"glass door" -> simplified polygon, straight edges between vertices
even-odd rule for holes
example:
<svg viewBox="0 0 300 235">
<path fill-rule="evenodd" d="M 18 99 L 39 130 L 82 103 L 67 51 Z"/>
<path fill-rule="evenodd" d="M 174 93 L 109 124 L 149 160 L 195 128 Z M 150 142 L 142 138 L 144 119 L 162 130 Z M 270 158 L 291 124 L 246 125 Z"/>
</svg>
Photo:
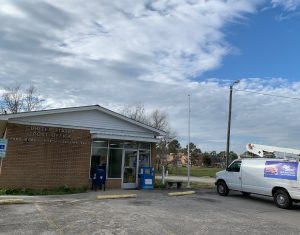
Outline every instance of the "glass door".
<svg viewBox="0 0 300 235">
<path fill-rule="evenodd" d="M 137 179 L 138 159 L 138 152 L 133 150 L 124 150 L 123 159 L 123 165 L 122 184 L 122 188 L 128 189 L 132 189 L 137 187 Z"/>
</svg>

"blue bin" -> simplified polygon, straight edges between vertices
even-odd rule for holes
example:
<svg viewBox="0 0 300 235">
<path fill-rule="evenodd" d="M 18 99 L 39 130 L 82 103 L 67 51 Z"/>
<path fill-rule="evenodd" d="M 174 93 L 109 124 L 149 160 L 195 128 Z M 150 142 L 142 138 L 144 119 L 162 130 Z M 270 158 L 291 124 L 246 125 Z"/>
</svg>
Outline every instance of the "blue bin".
<svg viewBox="0 0 300 235">
<path fill-rule="evenodd" d="M 143 189 L 154 189 L 154 183 L 155 179 L 154 172 L 154 168 L 152 167 L 142 167 L 140 171 L 140 188 Z"/>
</svg>

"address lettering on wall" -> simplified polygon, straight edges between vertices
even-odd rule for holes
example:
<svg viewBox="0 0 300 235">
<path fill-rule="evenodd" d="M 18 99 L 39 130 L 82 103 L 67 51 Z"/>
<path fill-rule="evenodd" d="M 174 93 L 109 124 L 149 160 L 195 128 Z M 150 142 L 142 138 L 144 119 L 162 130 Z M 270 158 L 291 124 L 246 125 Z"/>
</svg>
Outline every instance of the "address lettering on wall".
<svg viewBox="0 0 300 235">
<path fill-rule="evenodd" d="M 88 141 L 82 141 L 78 135 L 76 139 L 74 136 L 75 132 L 73 129 L 60 128 L 54 127 L 31 126 L 27 126 L 25 131 L 26 135 L 25 137 L 11 137 L 7 138 L 11 141 L 32 142 L 55 143 L 68 144 L 78 144 L 82 145 L 89 144 L 91 143 Z"/>
</svg>

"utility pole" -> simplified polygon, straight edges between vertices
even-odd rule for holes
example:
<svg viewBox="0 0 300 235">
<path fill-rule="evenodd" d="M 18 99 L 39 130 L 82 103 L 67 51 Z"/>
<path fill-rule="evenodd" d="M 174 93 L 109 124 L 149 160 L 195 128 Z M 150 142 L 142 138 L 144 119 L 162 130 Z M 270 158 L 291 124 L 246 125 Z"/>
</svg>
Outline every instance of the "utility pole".
<svg viewBox="0 0 300 235">
<path fill-rule="evenodd" d="M 187 188 L 190 188 L 190 164 L 191 166 L 190 161 L 190 111 L 191 113 L 190 108 L 190 94 L 188 94 L 188 167 L 187 171 L 188 173 L 188 177 Z"/>
<path fill-rule="evenodd" d="M 227 141 L 226 158 L 226 167 L 230 166 L 229 165 L 229 161 L 230 145 L 230 135 L 231 123 L 231 119 L 232 103 L 232 98 L 233 86 L 241 81 L 237 80 L 231 85 L 230 86 L 229 104 L 229 109 L 228 120 L 227 137 Z"/>
</svg>

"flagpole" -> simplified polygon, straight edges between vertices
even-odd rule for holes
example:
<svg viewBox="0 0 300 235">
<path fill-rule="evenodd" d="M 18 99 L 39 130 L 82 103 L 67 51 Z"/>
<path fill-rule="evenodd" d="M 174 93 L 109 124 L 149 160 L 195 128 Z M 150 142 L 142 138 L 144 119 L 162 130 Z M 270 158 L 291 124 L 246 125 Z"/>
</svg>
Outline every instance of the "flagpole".
<svg viewBox="0 0 300 235">
<path fill-rule="evenodd" d="M 187 188 L 190 188 L 190 111 L 191 113 L 190 108 L 190 94 L 188 94 L 188 170 L 187 168 L 188 175 Z"/>
</svg>

